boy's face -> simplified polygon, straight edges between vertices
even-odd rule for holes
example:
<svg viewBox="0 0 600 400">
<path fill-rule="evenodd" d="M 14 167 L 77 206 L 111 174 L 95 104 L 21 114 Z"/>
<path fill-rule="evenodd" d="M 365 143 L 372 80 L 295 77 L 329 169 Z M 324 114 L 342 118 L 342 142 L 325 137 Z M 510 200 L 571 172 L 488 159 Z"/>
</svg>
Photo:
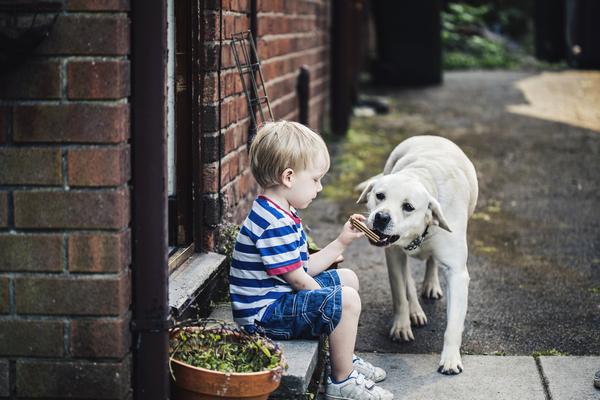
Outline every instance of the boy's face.
<svg viewBox="0 0 600 400">
<path fill-rule="evenodd" d="M 287 201 L 296 209 L 303 209 L 307 207 L 322 189 L 321 179 L 327 171 L 327 163 L 324 157 L 321 157 L 321 159 L 308 168 L 294 173 L 291 179 L 291 184 L 289 188 Z"/>
</svg>

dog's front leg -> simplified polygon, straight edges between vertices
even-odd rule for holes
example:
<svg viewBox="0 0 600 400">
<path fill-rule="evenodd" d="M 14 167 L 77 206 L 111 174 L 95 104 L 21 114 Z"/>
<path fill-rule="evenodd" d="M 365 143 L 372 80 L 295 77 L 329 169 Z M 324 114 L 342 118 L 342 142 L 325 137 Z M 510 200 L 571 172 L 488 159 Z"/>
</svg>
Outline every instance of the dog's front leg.
<svg viewBox="0 0 600 400">
<path fill-rule="evenodd" d="M 427 259 L 425 276 L 423 283 L 421 295 L 426 298 L 438 299 L 442 297 L 443 295 L 438 276 L 438 267 L 433 257 L 430 257 Z"/>
<path fill-rule="evenodd" d="M 470 278 L 465 264 L 458 268 L 442 264 L 445 272 L 447 283 L 447 325 L 444 337 L 444 344 L 438 371 L 444 374 L 448 374 L 452 375 L 461 373 L 464 369 L 462 363 L 460 352 L 464 322 L 466 316 L 468 299 L 468 287 Z"/>
<path fill-rule="evenodd" d="M 407 259 L 406 255 L 399 247 L 393 246 L 385 249 L 386 260 L 388 271 L 392 295 L 393 309 L 394 314 L 392 326 L 389 334 L 392 340 L 414 340 L 409 314 L 409 306 L 407 296 L 406 283 L 403 271 L 406 269 Z"/>
<path fill-rule="evenodd" d="M 406 268 L 403 269 L 403 276 L 406 283 L 407 291 L 407 295 L 409 306 L 410 319 L 413 325 L 418 326 L 423 326 L 427 324 L 427 318 L 419 302 L 419 298 L 417 294 L 415 281 L 412 276 L 411 264 L 417 264 L 418 266 L 419 261 L 411 257 L 407 257 Z"/>
</svg>

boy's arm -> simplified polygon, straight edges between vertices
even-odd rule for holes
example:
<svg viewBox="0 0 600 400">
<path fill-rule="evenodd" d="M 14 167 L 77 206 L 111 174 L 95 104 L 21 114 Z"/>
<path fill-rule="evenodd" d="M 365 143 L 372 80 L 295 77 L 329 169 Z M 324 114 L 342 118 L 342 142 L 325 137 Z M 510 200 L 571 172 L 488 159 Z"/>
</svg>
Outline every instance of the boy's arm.
<svg viewBox="0 0 600 400">
<path fill-rule="evenodd" d="M 284 273 L 280 276 L 296 291 L 305 290 L 311 290 L 320 289 L 320 285 L 308 274 L 303 270 L 305 269 L 301 267 L 292 271 Z"/>
<path fill-rule="evenodd" d="M 339 256 L 343 253 L 348 245 L 354 240 L 365 235 L 354 228 L 348 220 L 344 225 L 340 234 L 334 241 L 321 250 L 311 255 L 307 264 L 308 274 L 311 276 L 315 276 L 326 269 L 337 260 Z M 364 222 L 365 217 L 359 214 L 354 214 L 353 217 Z"/>
<path fill-rule="evenodd" d="M 336 239 L 324 248 L 317 252 L 310 255 L 307 265 L 307 271 L 310 276 L 315 276 L 325 270 L 338 259 L 338 257 L 346 250 L 346 246 Z"/>
</svg>

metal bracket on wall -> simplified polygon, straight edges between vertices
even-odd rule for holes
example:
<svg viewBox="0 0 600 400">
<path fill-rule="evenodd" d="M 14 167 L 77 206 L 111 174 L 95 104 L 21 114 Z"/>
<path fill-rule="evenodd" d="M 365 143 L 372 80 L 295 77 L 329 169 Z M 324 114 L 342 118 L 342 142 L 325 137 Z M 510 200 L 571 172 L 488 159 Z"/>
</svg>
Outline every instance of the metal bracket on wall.
<svg viewBox="0 0 600 400">
<path fill-rule="evenodd" d="M 254 128 L 258 128 L 258 124 L 256 118 L 257 110 L 261 119 L 260 124 L 265 122 L 274 120 L 273 114 L 265 85 L 260 61 L 258 57 L 254 40 L 251 31 L 232 34 L 232 50 L 237 68 L 242 82 L 244 92 L 247 100 L 248 108 Z M 265 114 L 265 105 L 268 116 Z M 248 77 L 250 82 L 246 82 Z"/>
</svg>

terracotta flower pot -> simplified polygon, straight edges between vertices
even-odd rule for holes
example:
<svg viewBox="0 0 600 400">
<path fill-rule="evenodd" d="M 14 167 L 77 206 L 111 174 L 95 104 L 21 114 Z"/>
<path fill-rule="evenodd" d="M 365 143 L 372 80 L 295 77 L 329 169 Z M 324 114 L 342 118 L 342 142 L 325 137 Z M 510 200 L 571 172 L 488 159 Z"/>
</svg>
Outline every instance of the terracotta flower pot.
<svg viewBox="0 0 600 400">
<path fill-rule="evenodd" d="M 170 357 L 170 364 L 172 375 L 171 383 L 173 396 L 173 400 L 196 400 L 207 399 L 232 400 L 236 399 L 245 400 L 266 400 L 270 394 L 279 387 L 283 371 L 284 360 L 278 367 L 271 370 L 256 372 L 221 372 L 193 366 Z"/>
<path fill-rule="evenodd" d="M 195 367 L 176 360 L 171 359 L 171 366 L 174 378 L 174 390 L 175 400 L 221 399 L 226 400 L 240 399 L 249 400 L 266 400 L 270 394 L 277 389 L 281 382 L 282 368 L 278 367 L 274 370 L 251 373 L 226 373 Z"/>
</svg>

